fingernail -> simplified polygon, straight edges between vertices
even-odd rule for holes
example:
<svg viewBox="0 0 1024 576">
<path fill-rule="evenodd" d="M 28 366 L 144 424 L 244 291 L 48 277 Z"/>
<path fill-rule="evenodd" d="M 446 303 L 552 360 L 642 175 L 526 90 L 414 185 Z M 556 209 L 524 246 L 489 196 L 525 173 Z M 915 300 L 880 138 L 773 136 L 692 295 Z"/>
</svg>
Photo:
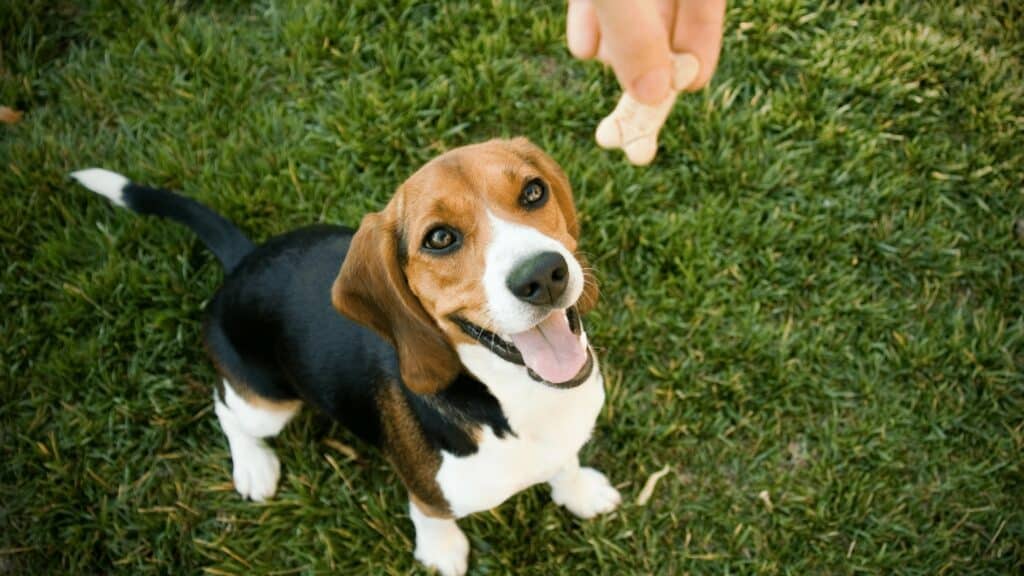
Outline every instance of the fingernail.
<svg viewBox="0 0 1024 576">
<path fill-rule="evenodd" d="M 670 81 L 670 75 L 668 70 L 664 68 L 657 68 L 646 73 L 635 80 L 632 84 L 632 92 L 634 97 L 641 102 L 645 104 L 656 104 L 666 97 L 669 89 Z"/>
</svg>

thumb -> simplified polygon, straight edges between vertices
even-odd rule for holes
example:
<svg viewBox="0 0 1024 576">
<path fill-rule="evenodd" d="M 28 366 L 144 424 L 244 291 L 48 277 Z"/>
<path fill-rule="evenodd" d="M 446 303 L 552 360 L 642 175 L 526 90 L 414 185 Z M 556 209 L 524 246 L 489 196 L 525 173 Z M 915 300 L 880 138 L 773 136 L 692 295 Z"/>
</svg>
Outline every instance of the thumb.
<svg viewBox="0 0 1024 576">
<path fill-rule="evenodd" d="M 650 0 L 623 1 L 619 0 L 592 0 L 600 27 L 601 46 L 599 56 L 602 60 L 611 65 L 619 82 L 627 92 L 640 102 L 647 104 L 656 104 L 668 95 L 671 86 L 672 66 L 668 35 L 656 5 Z"/>
</svg>

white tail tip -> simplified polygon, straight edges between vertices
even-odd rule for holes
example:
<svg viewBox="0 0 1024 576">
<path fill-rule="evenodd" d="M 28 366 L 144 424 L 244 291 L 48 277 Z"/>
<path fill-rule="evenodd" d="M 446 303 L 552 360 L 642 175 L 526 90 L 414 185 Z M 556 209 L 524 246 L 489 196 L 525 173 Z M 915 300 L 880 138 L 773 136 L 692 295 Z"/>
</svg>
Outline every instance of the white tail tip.
<svg viewBox="0 0 1024 576">
<path fill-rule="evenodd" d="M 91 168 L 73 172 L 69 175 L 91 191 L 106 197 L 117 206 L 125 207 L 123 192 L 124 187 L 131 182 L 122 175 L 108 170 L 97 168 Z"/>
</svg>

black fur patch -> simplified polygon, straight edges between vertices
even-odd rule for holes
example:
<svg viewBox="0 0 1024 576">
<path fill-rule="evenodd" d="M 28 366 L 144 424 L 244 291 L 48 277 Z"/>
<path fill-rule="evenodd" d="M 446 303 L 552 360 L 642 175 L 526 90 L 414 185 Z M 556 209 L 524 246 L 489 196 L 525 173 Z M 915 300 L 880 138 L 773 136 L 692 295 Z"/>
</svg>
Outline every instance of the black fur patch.
<svg viewBox="0 0 1024 576">
<path fill-rule="evenodd" d="M 448 387 L 434 395 L 422 396 L 406 391 L 406 397 L 422 427 L 428 441 L 434 449 L 443 450 L 458 456 L 469 456 L 478 450 L 472 431 L 482 425 L 488 425 L 497 437 L 502 438 L 507 434 L 515 435 L 508 422 L 498 401 L 485 386 L 469 374 L 461 373 Z"/>
</svg>

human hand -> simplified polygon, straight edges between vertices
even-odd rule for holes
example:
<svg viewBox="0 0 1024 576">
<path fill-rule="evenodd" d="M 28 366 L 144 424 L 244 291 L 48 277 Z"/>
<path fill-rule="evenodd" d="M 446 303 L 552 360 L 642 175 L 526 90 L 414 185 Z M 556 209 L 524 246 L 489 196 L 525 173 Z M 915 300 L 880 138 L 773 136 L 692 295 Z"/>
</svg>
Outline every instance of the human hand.
<svg viewBox="0 0 1024 576">
<path fill-rule="evenodd" d="M 668 97 L 672 87 L 673 68 L 672 53 L 692 53 L 699 61 L 698 74 L 685 89 L 691 91 L 703 88 L 713 75 L 718 62 L 722 39 L 726 0 L 568 0 L 567 43 L 571 53 L 579 59 L 596 58 L 612 67 L 622 88 L 641 104 L 654 105 Z"/>
</svg>

